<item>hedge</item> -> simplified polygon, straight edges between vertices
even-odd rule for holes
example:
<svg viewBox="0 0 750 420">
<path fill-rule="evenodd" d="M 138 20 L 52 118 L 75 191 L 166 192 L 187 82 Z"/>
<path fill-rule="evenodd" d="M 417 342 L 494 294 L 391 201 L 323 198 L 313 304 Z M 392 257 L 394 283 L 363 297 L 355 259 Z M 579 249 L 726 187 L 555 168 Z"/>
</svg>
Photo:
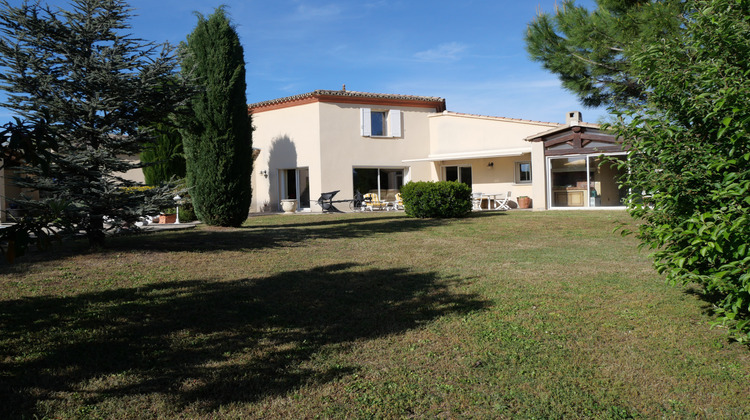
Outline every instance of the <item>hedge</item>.
<svg viewBox="0 0 750 420">
<path fill-rule="evenodd" d="M 462 217 L 471 212 L 471 188 L 464 183 L 449 181 L 441 181 L 437 182 L 409 182 L 401 188 L 401 192 L 406 214 L 412 217 L 423 218 L 449 218 Z"/>
</svg>

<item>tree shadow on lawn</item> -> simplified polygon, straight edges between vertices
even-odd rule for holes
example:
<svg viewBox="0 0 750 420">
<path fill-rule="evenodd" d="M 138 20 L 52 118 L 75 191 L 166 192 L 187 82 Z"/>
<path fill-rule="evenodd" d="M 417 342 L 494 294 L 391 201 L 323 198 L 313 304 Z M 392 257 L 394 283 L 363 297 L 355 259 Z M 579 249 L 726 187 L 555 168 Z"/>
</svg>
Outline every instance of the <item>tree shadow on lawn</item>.
<svg viewBox="0 0 750 420">
<path fill-rule="evenodd" d="M 380 235 L 421 230 L 450 223 L 450 219 L 416 219 L 399 216 L 348 218 L 338 218 L 331 220 L 310 219 L 307 215 L 289 216 L 289 223 L 278 222 L 271 225 L 258 224 L 236 228 L 226 228 L 202 226 L 197 229 L 147 232 L 116 236 L 108 238 L 105 252 L 132 251 L 161 252 L 177 252 L 238 251 L 295 246 L 306 241 L 318 239 L 332 240 L 350 238 L 371 238 Z M 34 248 L 28 250 L 26 255 L 18 259 L 18 264 L 10 265 L 0 263 L 0 273 L 20 273 L 26 270 L 26 263 L 31 264 L 44 261 L 53 261 L 75 255 L 102 252 L 97 250 L 89 250 L 87 241 L 83 240 L 64 241 L 62 246 L 56 245 L 49 251 L 40 252 Z"/>
<path fill-rule="evenodd" d="M 380 222 L 397 221 L 396 226 L 412 226 L 418 228 L 422 228 L 440 225 L 463 219 L 464 218 L 412 218 L 401 212 L 358 212 L 341 214 L 335 213 L 324 213 L 320 216 L 330 216 L 332 220 L 323 220 L 307 221 L 310 215 L 297 215 L 297 217 L 282 215 L 280 219 L 276 219 L 279 223 L 271 225 L 253 225 L 253 220 L 259 220 L 252 217 L 248 219 L 251 224 L 244 227 L 246 228 L 265 227 L 269 228 L 316 227 L 344 225 L 353 225 Z M 504 212 L 486 211 L 484 212 L 472 212 L 466 215 L 465 218 L 478 218 L 498 216 L 504 216 L 508 214 Z M 283 223 L 285 217 L 289 217 L 289 223 Z"/>
<path fill-rule="evenodd" d="M 197 229 L 143 232 L 107 238 L 107 247 L 103 252 L 140 252 L 157 253 L 180 252 L 241 251 L 278 248 L 297 246 L 311 240 L 364 239 L 373 239 L 379 236 L 405 232 L 413 232 L 463 221 L 467 219 L 505 216 L 505 213 L 491 212 L 472 212 L 466 218 L 452 219 L 421 219 L 406 217 L 402 214 L 393 216 L 345 217 L 338 215 L 330 215 L 337 218 L 330 220 L 310 219 L 308 215 L 288 216 L 289 224 L 281 221 L 268 225 L 260 224 L 234 228 L 226 228 L 203 226 Z M 54 245 L 51 250 L 42 252 L 32 248 L 13 265 L 3 264 L 0 260 L 0 274 L 22 273 L 34 262 L 54 261 L 76 255 L 102 252 L 88 249 L 88 242 L 84 240 L 73 240 L 63 242 L 62 246 Z M 283 221 L 287 216 L 279 216 Z"/>
<path fill-rule="evenodd" d="M 473 294 L 452 294 L 448 288 L 456 279 L 439 278 L 436 273 L 413 273 L 403 268 L 362 270 L 357 264 L 339 264 L 302 271 L 291 271 L 258 280 L 172 282 L 66 297 L 38 297 L 2 302 L 0 317 L 3 347 L 0 393 L 5 401 L 0 407 L 0 418 L 12 418 L 50 415 L 39 411 L 37 400 L 54 405 L 54 411 L 69 410 L 115 398 L 126 404 L 140 396 L 157 394 L 171 410 L 178 412 L 189 406 L 206 412 L 231 402 L 250 402 L 291 392 L 299 387 L 325 383 L 358 370 L 356 366 L 339 366 L 334 357 L 356 341 L 403 333 L 444 315 L 482 310 L 490 304 Z"/>
<path fill-rule="evenodd" d="M 111 250 L 146 250 L 154 252 L 163 252 L 192 251 L 199 252 L 219 250 L 227 250 L 231 251 L 261 249 L 295 246 L 311 240 L 372 239 L 397 233 L 414 232 L 458 222 L 463 219 L 419 219 L 395 216 L 397 217 L 386 217 L 351 218 L 332 220 L 315 220 L 307 223 L 296 221 L 289 224 L 281 223 L 270 225 L 247 226 L 240 228 L 221 228 L 205 227 L 201 229 L 181 232 L 164 232 L 157 235 L 137 235 L 129 237 L 113 238 L 108 247 Z M 489 217 L 471 214 L 470 217 Z"/>
</svg>

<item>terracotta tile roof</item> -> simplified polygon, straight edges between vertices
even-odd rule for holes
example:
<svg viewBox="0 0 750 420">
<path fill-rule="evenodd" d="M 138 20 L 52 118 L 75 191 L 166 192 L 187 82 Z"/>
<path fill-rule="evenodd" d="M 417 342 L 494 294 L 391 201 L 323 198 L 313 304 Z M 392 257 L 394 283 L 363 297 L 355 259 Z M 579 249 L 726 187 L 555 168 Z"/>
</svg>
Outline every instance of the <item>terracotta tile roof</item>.
<svg viewBox="0 0 750 420">
<path fill-rule="evenodd" d="M 311 92 L 249 104 L 248 108 L 252 109 L 257 108 L 262 108 L 294 102 L 306 102 L 310 100 L 324 98 L 330 100 L 340 97 L 343 102 L 348 102 L 352 100 L 380 100 L 424 102 L 437 102 L 443 104 L 441 111 L 445 108 L 445 99 L 438 97 L 419 96 L 411 95 L 387 94 L 373 93 L 343 90 L 316 90 Z"/>
<path fill-rule="evenodd" d="M 439 115 L 452 115 L 471 118 L 476 118 L 497 120 L 506 121 L 528 123 L 540 125 L 545 125 L 551 127 L 557 128 L 562 124 L 551 122 L 540 121 L 534 120 L 503 117 L 486 115 L 476 114 L 462 113 L 450 111 L 444 111 Z"/>
</svg>

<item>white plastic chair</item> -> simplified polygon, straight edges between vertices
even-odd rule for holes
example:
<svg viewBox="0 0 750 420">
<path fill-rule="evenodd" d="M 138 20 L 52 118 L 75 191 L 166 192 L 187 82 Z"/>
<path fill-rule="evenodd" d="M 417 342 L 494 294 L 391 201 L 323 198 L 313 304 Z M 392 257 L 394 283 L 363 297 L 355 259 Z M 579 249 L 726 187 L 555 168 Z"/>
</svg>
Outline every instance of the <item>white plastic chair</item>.
<svg viewBox="0 0 750 420">
<path fill-rule="evenodd" d="M 482 205 L 481 207 L 483 197 L 483 193 L 479 192 L 475 192 L 473 193 L 472 194 L 472 210 L 482 210 Z"/>
<path fill-rule="evenodd" d="M 509 199 L 510 201 L 511 195 L 511 191 L 508 191 L 505 197 L 495 199 L 494 208 L 494 209 L 499 210 L 510 210 L 510 206 L 508 204 Z"/>
</svg>

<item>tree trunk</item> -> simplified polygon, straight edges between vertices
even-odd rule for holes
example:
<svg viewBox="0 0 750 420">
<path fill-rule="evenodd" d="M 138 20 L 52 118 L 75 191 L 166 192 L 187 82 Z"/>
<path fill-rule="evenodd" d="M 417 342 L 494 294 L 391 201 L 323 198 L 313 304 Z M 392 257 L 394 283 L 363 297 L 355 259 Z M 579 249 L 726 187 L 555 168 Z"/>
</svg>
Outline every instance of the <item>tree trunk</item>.
<svg viewBox="0 0 750 420">
<path fill-rule="evenodd" d="M 86 231 L 89 240 L 89 244 L 90 248 L 97 249 L 101 249 L 105 247 L 105 237 L 104 230 L 103 215 L 91 215 L 89 219 L 89 225 Z"/>
</svg>

